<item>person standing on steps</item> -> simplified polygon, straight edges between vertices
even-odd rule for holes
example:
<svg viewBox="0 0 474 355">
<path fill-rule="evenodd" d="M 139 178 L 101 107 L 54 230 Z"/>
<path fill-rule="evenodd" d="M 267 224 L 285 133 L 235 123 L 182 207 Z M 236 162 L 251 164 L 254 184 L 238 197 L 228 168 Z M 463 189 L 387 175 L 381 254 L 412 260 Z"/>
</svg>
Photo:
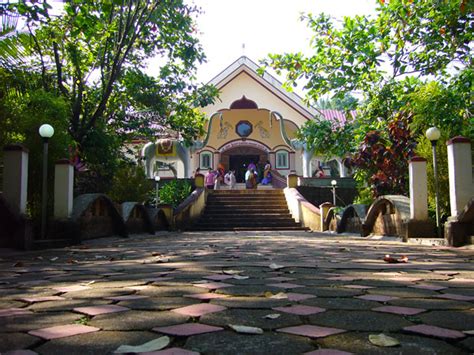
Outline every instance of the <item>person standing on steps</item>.
<svg viewBox="0 0 474 355">
<path fill-rule="evenodd" d="M 210 167 L 208 170 L 208 171 L 205 176 L 205 184 L 206 188 L 210 189 L 214 189 L 215 181 L 215 175 L 212 171 Z"/>
<path fill-rule="evenodd" d="M 248 189 L 255 189 L 256 187 L 256 178 L 254 170 L 251 165 L 250 163 L 249 166 L 245 175 L 245 181 L 247 190 Z"/>
</svg>

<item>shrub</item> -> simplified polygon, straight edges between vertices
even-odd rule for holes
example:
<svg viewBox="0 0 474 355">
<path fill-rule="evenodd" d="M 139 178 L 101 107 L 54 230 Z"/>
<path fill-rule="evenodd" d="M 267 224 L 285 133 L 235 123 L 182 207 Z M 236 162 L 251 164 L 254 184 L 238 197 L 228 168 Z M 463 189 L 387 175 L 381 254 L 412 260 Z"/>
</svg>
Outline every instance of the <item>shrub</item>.
<svg viewBox="0 0 474 355">
<path fill-rule="evenodd" d="M 189 181 L 185 180 L 172 180 L 164 185 L 160 190 L 159 194 L 160 196 L 160 203 L 165 204 L 170 204 L 175 208 L 190 195 L 192 191 L 192 187 Z"/>
</svg>

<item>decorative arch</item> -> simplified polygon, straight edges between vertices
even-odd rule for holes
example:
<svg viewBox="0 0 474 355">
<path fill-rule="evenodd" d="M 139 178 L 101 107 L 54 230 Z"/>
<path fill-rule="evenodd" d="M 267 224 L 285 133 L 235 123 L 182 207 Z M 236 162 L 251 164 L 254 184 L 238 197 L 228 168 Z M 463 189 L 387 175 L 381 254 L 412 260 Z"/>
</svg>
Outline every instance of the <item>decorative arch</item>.
<svg viewBox="0 0 474 355">
<path fill-rule="evenodd" d="M 126 237 L 127 233 L 126 226 L 121 215 L 110 198 L 104 194 L 98 193 L 78 195 L 74 200 L 73 205 L 73 209 L 71 219 L 79 224 L 80 231 L 82 239 L 87 239 L 117 234 Z"/>
<path fill-rule="evenodd" d="M 239 140 L 234 140 L 226 143 L 221 146 L 218 150 L 220 153 L 226 152 L 228 150 L 238 147 L 252 147 L 263 151 L 268 154 L 271 150 L 268 146 L 260 142 L 255 140 L 249 139 L 244 140 L 238 139 Z"/>
<path fill-rule="evenodd" d="M 255 101 L 247 99 L 244 94 L 241 99 L 235 101 L 230 105 L 230 109 L 258 109 L 258 106 Z"/>
<path fill-rule="evenodd" d="M 362 225 L 362 236 L 365 237 L 372 233 L 383 235 L 387 235 L 405 237 L 406 233 L 406 224 L 410 217 L 410 201 L 408 197 L 399 195 L 384 195 L 386 196 L 381 196 L 374 201 L 368 210 L 365 222 Z"/>
<path fill-rule="evenodd" d="M 364 204 L 353 204 L 346 207 L 343 212 L 340 221 L 337 226 L 337 233 L 351 232 L 358 233 L 362 233 L 362 225 L 366 218 L 368 206 Z"/>
</svg>

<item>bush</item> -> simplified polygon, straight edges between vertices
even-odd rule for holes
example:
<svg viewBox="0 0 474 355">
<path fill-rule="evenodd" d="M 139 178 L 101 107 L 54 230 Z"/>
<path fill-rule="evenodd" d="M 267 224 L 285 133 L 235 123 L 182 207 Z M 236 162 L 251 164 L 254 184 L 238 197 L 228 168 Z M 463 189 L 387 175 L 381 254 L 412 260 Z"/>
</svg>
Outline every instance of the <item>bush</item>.
<svg viewBox="0 0 474 355">
<path fill-rule="evenodd" d="M 113 178 L 111 187 L 108 193 L 109 197 L 115 202 L 121 203 L 128 201 L 133 201 L 142 203 L 146 202 L 154 186 L 154 182 L 146 178 L 143 167 L 128 163 L 124 163 L 117 171 Z"/>
<path fill-rule="evenodd" d="M 172 180 L 164 185 L 160 190 L 159 194 L 160 196 L 160 203 L 164 204 L 168 204 L 175 208 L 190 195 L 192 191 L 192 187 L 189 181 L 185 180 Z"/>
</svg>

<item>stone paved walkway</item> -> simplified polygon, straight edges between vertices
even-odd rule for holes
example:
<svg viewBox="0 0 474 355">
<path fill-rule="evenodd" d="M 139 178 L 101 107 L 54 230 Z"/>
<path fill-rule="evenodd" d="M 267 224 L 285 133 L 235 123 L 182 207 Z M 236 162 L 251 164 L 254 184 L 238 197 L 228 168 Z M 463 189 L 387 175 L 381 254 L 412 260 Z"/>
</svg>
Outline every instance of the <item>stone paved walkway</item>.
<svg viewBox="0 0 474 355">
<path fill-rule="evenodd" d="M 76 247 L 23 253 L 0 250 L 0 352 L 20 354 L 108 354 L 122 345 L 139 345 L 166 335 L 172 340 L 165 349 L 153 354 L 428 354 L 466 354 L 474 352 L 474 249 L 419 246 L 385 241 L 369 241 L 349 236 L 339 237 L 309 232 L 245 233 L 216 233 L 161 233 L 155 236 L 134 236 L 128 239 L 112 238 L 90 241 Z M 398 347 L 384 348 L 369 343 L 369 335 L 382 333 L 395 338 L 401 343 Z M 409 256 L 409 263 L 387 264 L 382 260 L 385 254 Z M 230 325 L 243 325 L 262 329 L 262 334 L 246 334 L 235 331 Z"/>
</svg>

